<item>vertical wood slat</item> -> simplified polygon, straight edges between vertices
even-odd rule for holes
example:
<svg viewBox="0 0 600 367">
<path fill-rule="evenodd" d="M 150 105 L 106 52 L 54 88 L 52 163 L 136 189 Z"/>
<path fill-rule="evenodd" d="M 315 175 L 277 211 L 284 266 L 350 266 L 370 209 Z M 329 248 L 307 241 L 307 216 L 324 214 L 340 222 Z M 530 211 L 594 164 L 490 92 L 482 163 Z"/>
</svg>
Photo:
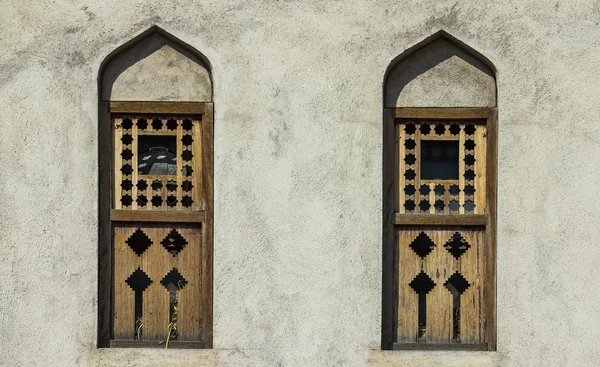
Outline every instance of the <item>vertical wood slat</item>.
<svg viewBox="0 0 600 367">
<path fill-rule="evenodd" d="M 428 275 L 436 284 L 427 296 L 427 328 L 426 341 L 429 343 L 450 343 L 452 340 L 452 297 L 446 288 L 443 284 L 446 280 L 453 272 L 452 256 L 448 256 L 447 250 L 443 247 L 448 231 L 423 231 L 435 244 L 435 248 L 424 260 L 425 271 Z"/>
<path fill-rule="evenodd" d="M 142 317 L 143 327 L 143 340 L 165 340 L 168 331 L 169 317 L 169 293 L 161 283 L 162 278 L 170 271 L 170 255 L 161 244 L 162 239 L 169 233 L 169 228 L 158 225 L 150 226 L 144 225 L 142 229 L 153 243 L 142 256 L 143 262 L 143 269 L 152 280 L 150 287 L 144 292 L 143 301 L 143 313 Z"/>
<path fill-rule="evenodd" d="M 417 342 L 418 338 L 418 296 L 409 285 L 412 280 L 421 270 L 421 260 L 408 245 L 416 238 L 419 232 L 414 230 L 399 230 L 397 235 L 399 248 L 398 255 L 399 268 L 398 287 L 398 329 L 397 342 Z"/>
<path fill-rule="evenodd" d="M 147 210 L 151 210 L 152 208 L 152 201 L 153 193 L 152 184 L 152 180 L 146 180 L 147 187 L 146 190 L 146 196 L 148 200 L 146 207 Z"/>
<path fill-rule="evenodd" d="M 396 149 L 399 155 L 398 164 L 398 180 L 395 182 L 399 182 L 397 187 L 399 200 L 397 204 L 400 213 L 405 213 L 404 203 L 406 199 L 405 195 L 404 188 L 406 184 L 405 179 L 405 163 L 406 151 L 405 142 L 406 138 L 405 125 L 403 124 L 394 124 L 397 130 L 399 135 L 396 140 Z"/>
<path fill-rule="evenodd" d="M 161 210 L 166 210 L 169 208 L 167 204 L 167 198 L 168 194 L 167 189 L 167 182 L 168 180 L 164 178 L 160 178 L 161 185 L 160 194 L 162 202 L 161 206 Z"/>
<path fill-rule="evenodd" d="M 114 228 L 114 260 L 115 264 L 114 271 L 114 313 L 113 317 L 114 331 L 114 337 L 117 339 L 134 339 L 135 312 L 135 293 L 126 282 L 129 277 L 138 267 L 142 267 L 142 260 L 129 247 L 125 242 L 134 232 L 138 228 L 134 225 L 124 225 Z"/>
<path fill-rule="evenodd" d="M 121 190 L 122 174 L 121 169 L 123 160 L 121 155 L 122 149 L 122 138 L 123 134 L 122 125 L 122 119 L 115 119 L 114 122 L 114 205 L 115 209 L 122 209 L 121 197 L 122 195 Z"/>
<path fill-rule="evenodd" d="M 429 213 L 431 214 L 435 214 L 435 203 L 436 199 L 435 194 L 435 183 L 430 183 L 429 186 L 430 191 L 429 194 L 430 209 Z"/>
<path fill-rule="evenodd" d="M 483 290 L 481 272 L 484 243 L 483 238 L 483 231 L 461 231 L 460 233 L 471 246 L 459 259 L 460 267 L 459 271 L 465 278 L 470 283 L 470 287 L 465 291 L 461 297 L 460 326 L 461 342 L 466 343 L 476 343 L 482 340 L 481 328 L 482 324 L 482 315 L 481 311 L 482 291 Z"/>
<path fill-rule="evenodd" d="M 138 131 L 137 120 L 132 127 L 132 135 L 133 139 L 132 144 L 132 151 L 133 155 L 132 160 L 132 164 L 131 165 L 133 170 L 132 175 L 132 204 L 131 206 L 132 210 L 136 210 L 138 206 L 137 203 L 137 198 L 138 168 L 138 139 L 139 141 Z"/>
<path fill-rule="evenodd" d="M 202 137 L 202 132 L 206 126 L 203 126 L 211 121 L 203 117 L 201 120 L 193 120 L 192 135 L 193 140 L 192 147 L 192 153 L 194 158 L 192 162 L 192 170 L 193 168 L 192 179 L 193 185 L 199 188 L 203 188 L 202 175 L 202 171 L 204 168 L 203 161 L 203 147 L 204 143 Z M 194 190 L 192 194 L 192 201 L 193 199 L 192 209 L 197 210 L 205 209 L 206 205 L 205 203 L 206 199 L 206 195 L 204 191 Z"/>
<path fill-rule="evenodd" d="M 415 213 L 420 213 L 420 184 L 421 186 L 420 177 L 421 171 L 420 167 L 421 157 L 421 132 L 419 126 L 420 125 L 416 125 L 415 138 L 415 158 L 416 160 L 414 166 L 415 176 L 414 180 L 415 184 Z"/>
<path fill-rule="evenodd" d="M 459 187 L 460 191 L 459 196 L 459 214 L 465 214 L 464 206 L 465 200 L 465 195 L 464 191 L 465 187 L 465 180 L 464 176 L 465 168 L 465 135 L 464 129 L 461 129 L 459 135 Z"/>
<path fill-rule="evenodd" d="M 202 181 L 201 183 L 204 200 L 203 207 L 207 214 L 206 219 L 202 226 L 202 270 L 201 276 L 202 296 L 201 309 L 203 313 L 202 324 L 204 344 L 206 348 L 212 348 L 213 300 L 212 290 L 213 280 L 213 210 L 214 206 L 213 202 L 214 152 L 214 144 L 213 140 L 214 132 L 214 127 L 213 104 L 208 102 L 205 107 L 205 112 L 202 117 L 203 125 L 201 131 L 201 137 Z"/>
<path fill-rule="evenodd" d="M 482 275 L 486 278 L 484 302 L 485 314 L 485 339 L 488 344 L 488 350 L 493 351 L 497 351 L 497 334 L 496 325 L 497 321 L 496 308 L 496 264 L 497 242 L 497 186 L 498 146 L 498 112 L 496 108 L 492 108 L 487 122 L 486 141 L 487 148 L 486 153 L 486 184 L 485 188 L 486 194 L 486 211 L 489 215 L 489 222 L 486 228 L 486 244 L 485 271 Z"/>
<path fill-rule="evenodd" d="M 487 148 L 486 135 L 486 126 L 480 125 L 476 125 L 475 139 L 475 158 L 476 158 L 474 170 L 475 170 L 475 189 L 476 189 L 474 197 L 475 207 L 475 214 L 482 214 L 486 212 L 486 161 L 486 152 Z"/>
<path fill-rule="evenodd" d="M 177 318 L 178 332 L 178 340 L 188 341 L 201 340 L 201 278 L 202 271 L 201 258 L 201 250 L 203 246 L 201 239 L 201 230 L 197 227 L 188 226 L 179 228 L 181 235 L 189 242 L 185 249 L 171 260 L 174 262 L 173 267 L 176 267 L 188 282 L 184 288 L 179 292 L 178 301 L 178 314 Z"/>
<path fill-rule="evenodd" d="M 183 132 L 182 123 L 183 119 L 177 119 L 176 140 L 176 173 L 177 177 L 176 182 L 177 186 L 176 191 L 176 196 L 177 200 L 176 209 L 178 210 L 182 210 L 182 178 L 183 174 L 182 170 L 183 166 L 182 161 L 182 149 L 183 145 L 182 142 Z"/>
</svg>

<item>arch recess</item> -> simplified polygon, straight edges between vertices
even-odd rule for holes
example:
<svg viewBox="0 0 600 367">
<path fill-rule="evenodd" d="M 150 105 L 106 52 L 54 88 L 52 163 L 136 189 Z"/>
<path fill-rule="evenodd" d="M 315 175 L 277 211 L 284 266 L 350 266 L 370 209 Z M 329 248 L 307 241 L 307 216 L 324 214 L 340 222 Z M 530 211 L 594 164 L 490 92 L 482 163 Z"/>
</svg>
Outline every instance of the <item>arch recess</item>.
<svg viewBox="0 0 600 367">
<path fill-rule="evenodd" d="M 386 73 L 384 95 L 385 107 L 496 107 L 496 89 L 495 68 L 491 62 L 479 53 L 444 31 L 440 31 L 407 50 L 393 60 Z"/>
<path fill-rule="evenodd" d="M 99 93 L 101 101 L 116 101 L 120 100 L 137 101 L 175 101 L 212 102 L 212 82 L 210 65 L 207 59 L 197 50 L 158 27 L 154 26 L 117 49 L 107 56 L 100 68 L 99 77 Z"/>
</svg>

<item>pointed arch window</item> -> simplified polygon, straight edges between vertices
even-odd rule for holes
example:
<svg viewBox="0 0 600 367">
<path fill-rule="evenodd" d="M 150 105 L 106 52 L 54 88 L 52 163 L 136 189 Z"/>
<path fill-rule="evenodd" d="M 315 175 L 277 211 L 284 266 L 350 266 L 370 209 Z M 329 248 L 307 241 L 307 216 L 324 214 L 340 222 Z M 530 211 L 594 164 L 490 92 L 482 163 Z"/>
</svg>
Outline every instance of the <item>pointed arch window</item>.
<svg viewBox="0 0 600 367">
<path fill-rule="evenodd" d="M 99 251 L 99 311 L 98 346 L 105 347 L 211 348 L 212 344 L 212 254 L 213 120 L 212 87 L 209 64 L 198 52 L 155 26 L 109 56 L 102 66 L 100 74 L 99 135 L 100 192 L 99 203 L 100 236 Z"/>
<path fill-rule="evenodd" d="M 496 227 L 496 133 L 497 129 L 496 88 L 493 66 L 482 56 L 445 32 L 440 32 L 398 57 L 388 71 L 385 84 L 384 139 L 384 229 L 384 269 L 382 349 L 440 349 L 495 350 L 495 255 Z"/>
</svg>

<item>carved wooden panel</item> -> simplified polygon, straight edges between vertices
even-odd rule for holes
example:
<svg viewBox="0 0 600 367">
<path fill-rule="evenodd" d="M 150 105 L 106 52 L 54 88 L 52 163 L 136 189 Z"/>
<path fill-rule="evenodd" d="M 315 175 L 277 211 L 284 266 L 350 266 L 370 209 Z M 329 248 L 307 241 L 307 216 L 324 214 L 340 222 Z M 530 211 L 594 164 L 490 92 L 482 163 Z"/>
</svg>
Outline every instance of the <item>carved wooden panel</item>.
<svg viewBox="0 0 600 367">
<path fill-rule="evenodd" d="M 201 256 L 203 243 L 201 225 L 120 223 L 114 225 L 114 305 L 113 309 L 114 339 L 123 340 L 152 340 L 163 343 L 169 335 L 169 341 L 201 341 L 201 294 L 202 288 L 201 279 L 202 267 Z"/>
<path fill-rule="evenodd" d="M 198 188 L 202 187 L 201 177 L 202 163 L 202 145 L 201 136 L 202 120 L 201 116 L 188 115 L 184 116 L 170 115 L 163 116 L 159 115 L 115 114 L 112 118 L 114 134 L 114 193 L 113 207 L 117 209 L 158 211 L 162 210 L 181 211 L 204 210 L 206 198 Z"/>
<path fill-rule="evenodd" d="M 396 149 L 398 160 L 398 208 L 400 213 L 459 214 L 469 213 L 482 214 L 486 212 L 486 186 L 485 161 L 487 140 L 485 120 L 464 120 L 396 119 L 397 129 Z"/>
<path fill-rule="evenodd" d="M 443 229 L 424 227 L 402 228 L 397 230 L 399 265 L 398 290 L 398 322 L 397 343 L 463 343 L 472 344 L 483 343 L 485 322 L 484 304 L 485 260 L 485 230 L 469 227 L 451 227 Z"/>
</svg>

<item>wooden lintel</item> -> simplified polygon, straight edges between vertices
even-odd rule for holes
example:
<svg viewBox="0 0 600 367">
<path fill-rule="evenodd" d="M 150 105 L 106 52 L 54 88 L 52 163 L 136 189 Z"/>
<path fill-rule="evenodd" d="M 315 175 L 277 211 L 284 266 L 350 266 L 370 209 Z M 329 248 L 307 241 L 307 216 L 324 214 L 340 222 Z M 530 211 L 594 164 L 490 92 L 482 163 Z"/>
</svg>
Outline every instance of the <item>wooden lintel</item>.
<svg viewBox="0 0 600 367">
<path fill-rule="evenodd" d="M 206 215 L 205 211 L 156 211 L 134 210 L 118 210 L 112 209 L 110 215 L 110 220 L 117 222 L 127 222 L 131 221 L 148 222 L 167 222 L 190 223 L 198 223 L 206 221 Z"/>
<path fill-rule="evenodd" d="M 405 214 L 395 213 L 394 225 L 425 225 L 448 226 L 454 226 L 477 225 L 484 226 L 488 224 L 488 214 Z"/>
<path fill-rule="evenodd" d="M 418 119 L 488 119 L 496 108 L 480 107 L 458 107 L 456 108 L 395 108 L 395 118 Z"/>
<path fill-rule="evenodd" d="M 202 114 L 205 112 L 207 103 L 191 102 L 163 102 L 123 101 L 112 101 L 110 104 L 110 113 L 128 113 L 151 114 Z"/>
</svg>

